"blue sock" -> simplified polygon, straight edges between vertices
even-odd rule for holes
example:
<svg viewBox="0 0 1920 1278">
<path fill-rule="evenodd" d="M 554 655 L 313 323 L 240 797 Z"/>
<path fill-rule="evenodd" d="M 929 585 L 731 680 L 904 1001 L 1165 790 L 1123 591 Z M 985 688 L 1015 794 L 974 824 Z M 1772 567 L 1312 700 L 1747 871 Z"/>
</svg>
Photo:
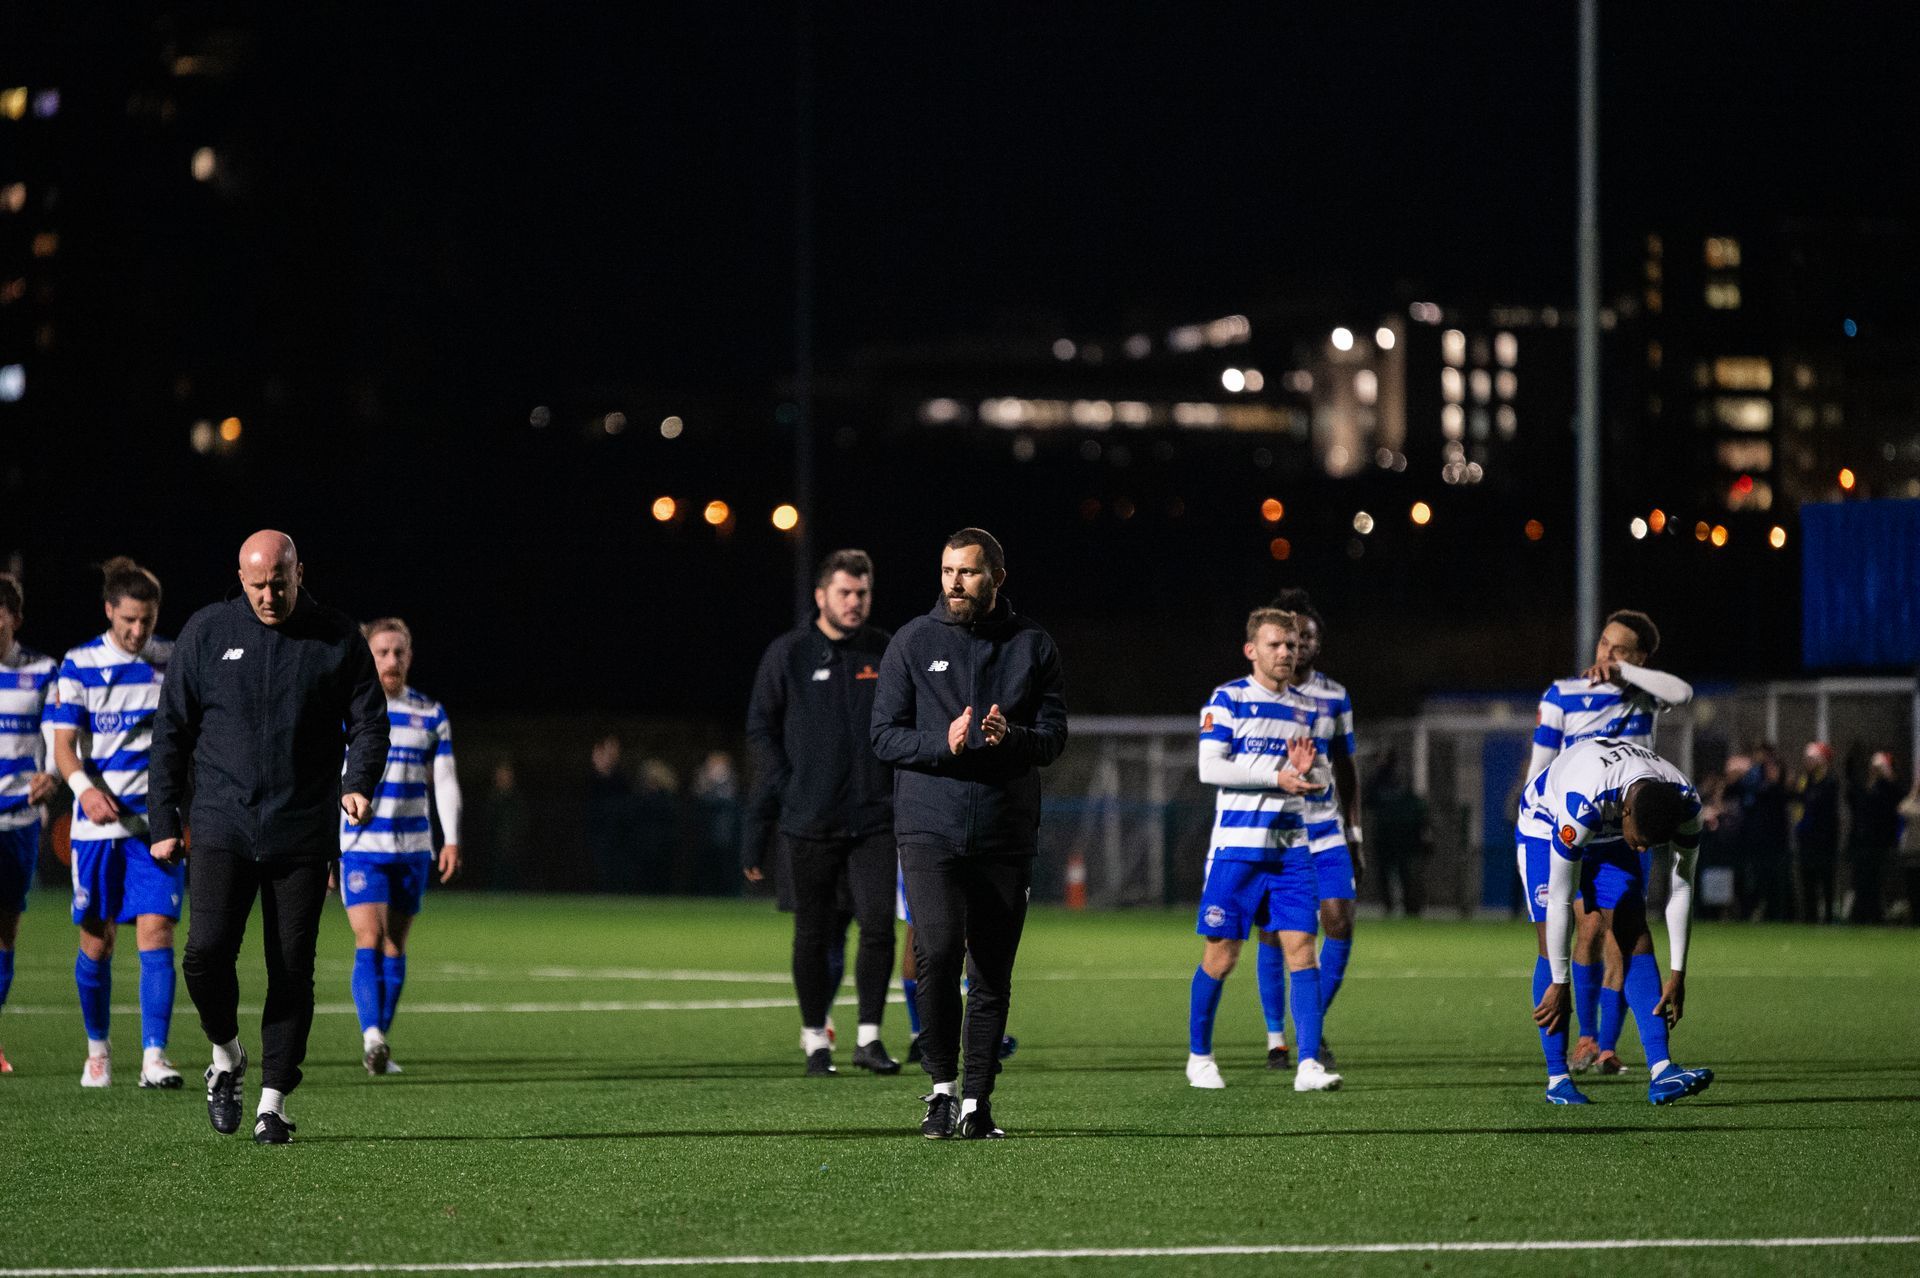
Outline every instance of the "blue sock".
<svg viewBox="0 0 1920 1278">
<path fill-rule="evenodd" d="M 917 1000 L 917 978 L 902 978 L 902 987 L 905 998 L 911 1033 L 917 1037 L 921 1032 L 921 1018 Z"/>
<path fill-rule="evenodd" d="M 355 949 L 351 981 L 351 992 L 362 1031 L 380 1028 L 383 998 L 380 956 L 376 948 L 368 947 Z"/>
<path fill-rule="evenodd" d="M 85 1031 L 90 1040 L 105 1041 L 110 1037 L 111 959 L 94 960 L 81 951 L 76 955 L 75 976 Z"/>
<path fill-rule="evenodd" d="M 165 1048 L 168 1043 L 176 986 L 173 947 L 140 951 L 140 1000 L 143 1048 Z"/>
<path fill-rule="evenodd" d="M 1192 982 L 1190 997 L 1190 1052 L 1199 1055 L 1211 1054 L 1214 1023 L 1225 983 L 1209 975 L 1203 967 L 1197 967 Z"/>
<path fill-rule="evenodd" d="M 1351 938 L 1342 940 L 1329 937 L 1323 942 L 1319 958 L 1319 985 L 1321 996 L 1321 1008 L 1323 1015 L 1330 1007 L 1342 984 L 1352 948 Z"/>
<path fill-rule="evenodd" d="M 1294 1018 L 1298 1040 L 1297 1051 L 1299 1060 L 1317 1059 L 1322 1049 L 1322 1034 L 1323 1004 L 1321 990 L 1321 975 L 1317 967 L 1291 971 L 1290 979 Z"/>
<path fill-rule="evenodd" d="M 1585 964 L 1575 962 L 1569 965 L 1575 1014 L 1579 1035 L 1587 1037 L 1597 1036 L 1600 1023 L 1598 1005 L 1603 976 L 1603 964 Z"/>
<path fill-rule="evenodd" d="M 1650 1072 L 1652 1067 L 1670 1059 L 1667 1023 L 1654 1010 L 1661 998 L 1662 984 L 1657 960 L 1650 954 L 1635 954 L 1629 958 L 1626 971 L 1625 998 L 1633 1013 Z"/>
<path fill-rule="evenodd" d="M 1283 1034 L 1285 1030 L 1288 978 L 1284 952 L 1280 947 L 1262 944 L 1257 947 L 1257 967 L 1259 991 L 1267 1028 L 1270 1033 Z"/>
<path fill-rule="evenodd" d="M 1568 1042 L 1568 1029 L 1564 1020 L 1561 1029 L 1551 1033 L 1543 1028 L 1538 1031 L 1545 1058 L 1549 1079 L 1570 1073 L 1567 1062 Z M 1552 982 L 1550 962 L 1543 956 L 1537 956 L 1532 985 L 1533 993 L 1533 1006 L 1537 1007 Z"/>
<path fill-rule="evenodd" d="M 14 970 L 14 955 L 12 949 L 0 950 L 0 1007 L 4 1007 L 5 1002 L 12 983 Z"/>
<path fill-rule="evenodd" d="M 383 1033 L 390 1029 L 400 1000 L 406 977 L 407 956 L 403 955 L 383 955 L 381 961 L 383 979 L 381 1009 L 379 1026 Z"/>
<path fill-rule="evenodd" d="M 1599 993 L 1600 1004 L 1598 1046 L 1603 1053 L 1616 1051 L 1626 1020 L 1627 999 L 1624 990 L 1614 990 L 1603 987 Z"/>
</svg>

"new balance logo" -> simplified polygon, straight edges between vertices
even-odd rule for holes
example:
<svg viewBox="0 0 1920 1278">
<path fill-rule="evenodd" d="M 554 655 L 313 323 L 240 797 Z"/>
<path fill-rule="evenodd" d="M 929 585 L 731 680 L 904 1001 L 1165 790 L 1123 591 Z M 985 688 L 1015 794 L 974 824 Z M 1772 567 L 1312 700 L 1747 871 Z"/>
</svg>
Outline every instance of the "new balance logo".
<svg viewBox="0 0 1920 1278">
<path fill-rule="evenodd" d="M 224 653 L 221 660 L 226 661 L 233 661 L 241 659 L 244 653 L 244 648 L 229 648 Z"/>
<path fill-rule="evenodd" d="M 947 670 L 949 666 L 949 662 L 945 660 L 935 660 L 928 667 L 928 672 L 943 672 Z"/>
</svg>

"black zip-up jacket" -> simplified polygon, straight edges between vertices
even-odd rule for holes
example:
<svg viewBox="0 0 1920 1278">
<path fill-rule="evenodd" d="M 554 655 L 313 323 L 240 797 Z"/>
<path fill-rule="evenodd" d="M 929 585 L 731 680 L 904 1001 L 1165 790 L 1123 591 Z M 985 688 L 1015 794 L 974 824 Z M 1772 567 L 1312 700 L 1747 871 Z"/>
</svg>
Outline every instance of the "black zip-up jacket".
<svg viewBox="0 0 1920 1278">
<path fill-rule="evenodd" d="M 1001 596 L 987 616 L 973 625 L 952 621 L 943 597 L 929 614 L 913 619 L 894 636 L 881 663 L 870 727 L 874 754 L 894 767 L 894 829 L 899 844 L 933 845 L 964 854 L 1032 855 L 1037 849 L 1041 799 L 1039 769 L 1052 763 L 1065 748 L 1068 732 L 1060 657 L 1051 637 Z M 995 703 L 1011 725 L 1000 746 L 987 746 L 979 725 Z M 957 756 L 948 747 L 948 727 L 969 704 L 975 711 L 965 750 Z"/>
<path fill-rule="evenodd" d="M 740 852 L 743 869 L 764 867 L 774 827 L 791 836 L 814 839 L 860 838 L 888 830 L 892 822 L 892 771 L 873 755 L 867 740 L 878 667 L 891 635 L 884 629 L 865 625 L 842 640 L 832 640 L 813 622 L 773 640 L 763 656 L 756 677 L 746 723 L 747 748 L 754 770 Z"/>
<path fill-rule="evenodd" d="M 178 635 L 155 722 L 151 756 L 149 821 L 153 840 L 179 837 L 191 781 L 191 823 L 195 844 L 265 861 L 322 861 L 339 855 L 340 795 L 356 792 L 374 798 L 384 767 L 390 739 L 386 703 L 366 640 L 350 617 L 317 604 L 303 588 L 292 614 L 277 627 L 263 624 L 240 593 L 195 612 Z"/>
</svg>

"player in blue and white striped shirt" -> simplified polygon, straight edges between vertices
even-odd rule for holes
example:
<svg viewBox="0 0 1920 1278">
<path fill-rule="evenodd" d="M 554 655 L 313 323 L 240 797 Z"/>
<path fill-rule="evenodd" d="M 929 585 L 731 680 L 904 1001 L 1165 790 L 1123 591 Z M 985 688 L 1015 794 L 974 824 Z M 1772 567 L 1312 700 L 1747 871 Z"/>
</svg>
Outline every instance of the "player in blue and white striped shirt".
<svg viewBox="0 0 1920 1278">
<path fill-rule="evenodd" d="M 436 860 L 440 883 L 448 883 L 460 868 L 459 829 L 462 801 L 456 775 L 449 722 L 443 706 L 407 685 L 413 654 L 411 632 L 404 621 L 389 616 L 363 626 L 386 699 L 391 739 L 385 769 L 368 822 L 341 825 L 340 886 L 356 946 L 351 988 L 363 1035 L 363 1064 L 369 1074 L 399 1073 L 387 1039 L 405 982 L 406 942 L 436 867 L 429 794 L 445 839 Z"/>
<path fill-rule="evenodd" d="M 1570 1080 L 1566 1037 L 1573 902 L 1578 894 L 1585 913 L 1599 915 L 1613 945 L 1625 955 L 1627 997 L 1638 1025 L 1649 1068 L 1649 1101 L 1660 1106 L 1704 1090 L 1713 1080 L 1712 1070 L 1686 1070 L 1671 1061 L 1667 1032 L 1683 1015 L 1692 889 L 1699 847 L 1701 801 L 1689 780 L 1677 768 L 1641 744 L 1593 737 L 1571 746 L 1525 787 L 1519 837 L 1549 862 L 1542 941 L 1533 980 L 1534 1021 L 1539 1028 L 1548 1071 L 1547 1100 L 1558 1105 L 1590 1103 Z M 1654 846 L 1670 844 L 1673 855 L 1666 918 L 1670 954 L 1668 979 L 1662 984 L 1646 917 L 1646 893 Z"/>
<path fill-rule="evenodd" d="M 1314 745 L 1332 730 L 1324 704 L 1290 689 L 1299 634 L 1295 614 L 1265 607 L 1249 615 L 1243 653 L 1252 666 L 1250 675 L 1217 687 L 1200 714 L 1199 775 L 1203 783 L 1219 787 L 1205 882 L 1196 929 L 1205 939 L 1203 958 L 1191 981 L 1189 1083 L 1196 1088 L 1217 1089 L 1226 1086 L 1212 1054 L 1213 1026 L 1224 984 L 1250 931 L 1257 927 L 1281 945 L 1290 974 L 1301 1056 L 1294 1084 L 1296 1091 L 1337 1090 L 1342 1079 L 1326 1070 L 1319 1059 L 1321 996 L 1313 943 L 1317 927 L 1318 892 L 1311 860 L 1305 800 L 1327 789 L 1332 775 Z"/>
<path fill-rule="evenodd" d="M 1359 815 L 1360 797 L 1353 726 L 1353 706 L 1344 686 L 1316 668 L 1325 632 L 1324 621 L 1304 589 L 1283 590 L 1271 606 L 1295 614 L 1300 626 L 1291 689 L 1319 701 L 1331 717 L 1330 731 L 1314 744 L 1331 765 L 1334 787 L 1307 800 L 1308 839 L 1319 895 L 1318 918 L 1325 938 L 1318 956 L 1323 1018 L 1341 987 L 1351 954 L 1357 884 L 1364 871 Z M 1257 964 L 1260 995 L 1268 1029 L 1268 1068 L 1279 1070 L 1289 1065 L 1284 1029 L 1289 977 L 1283 953 L 1265 933 Z M 1320 1060 L 1331 1068 L 1333 1053 L 1323 1033 Z"/>
<path fill-rule="evenodd" d="M 25 910 L 38 853 L 43 805 L 58 786 L 58 778 L 47 770 L 42 730 L 43 712 L 57 669 L 52 659 L 20 644 L 16 638 L 24 616 L 22 591 L 12 576 L 0 575 L 0 1009 L 4 1008 L 12 980 L 19 913 Z M 0 1073 L 12 1073 L 12 1066 L 0 1049 Z"/>
<path fill-rule="evenodd" d="M 124 556 L 104 564 L 103 602 L 109 630 L 65 655 L 47 717 L 54 727 L 55 762 L 76 797 L 71 830 L 72 918 L 81 930 L 75 973 L 89 1053 L 81 1082 L 84 1087 L 110 1086 L 111 958 L 119 925 L 134 923 L 139 954 L 143 1058 L 140 1087 L 178 1089 L 183 1079 L 166 1057 L 175 992 L 174 935 L 184 893 L 185 866 L 154 861 L 148 848 L 148 764 L 154 718 L 173 643 L 154 634 L 161 600 L 160 582 L 149 572 Z"/>
<path fill-rule="evenodd" d="M 1645 613 L 1623 609 L 1610 614 L 1597 641 L 1594 662 L 1580 677 L 1555 681 L 1541 698 L 1527 778 L 1536 780 L 1564 749 L 1601 736 L 1652 748 L 1658 712 L 1691 700 L 1693 690 L 1682 680 L 1644 667 L 1659 647 L 1659 630 Z M 1572 1072 L 1618 1073 L 1624 1068 L 1615 1050 L 1625 1024 L 1624 963 L 1615 948 L 1605 946 L 1597 912 L 1579 912 L 1573 955 L 1574 1000 L 1580 1032 L 1571 1057 Z M 1523 840 L 1519 849 L 1519 867 L 1529 914 L 1544 938 L 1542 921 L 1549 864 L 1536 848 L 1530 857 Z M 1521 813 L 1527 808 L 1523 791 Z"/>
</svg>

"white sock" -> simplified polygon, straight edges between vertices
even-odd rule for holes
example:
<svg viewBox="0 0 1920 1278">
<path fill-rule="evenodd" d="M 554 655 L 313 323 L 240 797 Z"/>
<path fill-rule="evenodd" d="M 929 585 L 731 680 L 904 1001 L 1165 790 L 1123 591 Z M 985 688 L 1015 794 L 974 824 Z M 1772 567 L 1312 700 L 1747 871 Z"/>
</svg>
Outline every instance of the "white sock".
<svg viewBox="0 0 1920 1278">
<path fill-rule="evenodd" d="M 242 1052 L 238 1037 L 225 1043 L 216 1043 L 212 1045 L 212 1063 L 216 1072 L 231 1072 L 237 1068 Z"/>
<path fill-rule="evenodd" d="M 88 1056 L 110 1056 L 110 1042 L 106 1040 L 100 1040 L 88 1038 Z"/>
<path fill-rule="evenodd" d="M 1567 1082 L 1570 1076 L 1567 1074 L 1556 1074 L 1549 1077 L 1547 1084 L 1549 1090 L 1563 1082 Z"/>
<path fill-rule="evenodd" d="M 256 1112 L 257 1116 L 272 1112 L 284 1118 L 284 1094 L 279 1090 L 262 1087 Z"/>
<path fill-rule="evenodd" d="M 979 1100 L 976 1098 L 967 1098 L 962 1101 L 960 1115 L 962 1118 L 976 1111 L 979 1106 Z"/>
<path fill-rule="evenodd" d="M 880 1026 L 875 1023 L 863 1023 L 858 1024 L 857 1033 L 857 1045 L 864 1046 L 879 1040 L 880 1034 Z"/>
<path fill-rule="evenodd" d="M 1284 1032 L 1269 1031 L 1267 1035 L 1267 1043 L 1269 1051 L 1280 1048 L 1285 1048 L 1287 1044 Z"/>
<path fill-rule="evenodd" d="M 1214 1058 L 1212 1053 L 1190 1053 L 1189 1060 L 1190 1064 L 1206 1061 L 1212 1061 Z"/>
<path fill-rule="evenodd" d="M 1657 1079 L 1663 1075 L 1671 1065 L 1670 1059 L 1664 1059 L 1652 1065 L 1650 1069 L 1650 1076 Z"/>
<path fill-rule="evenodd" d="M 951 1097 L 958 1097 L 958 1083 L 954 1082 L 934 1083 L 932 1089 L 934 1093 Z"/>
<path fill-rule="evenodd" d="M 146 1047 L 143 1052 L 143 1062 L 149 1064 L 165 1060 L 165 1048 L 157 1047 Z"/>
<path fill-rule="evenodd" d="M 803 1027 L 803 1051 L 809 1055 L 823 1049 L 830 1050 L 832 1045 L 824 1028 L 813 1028 Z"/>
<path fill-rule="evenodd" d="M 385 1042 L 384 1034 L 378 1027 L 374 1027 L 363 1030 L 363 1050 L 369 1049 L 376 1045 Z"/>
</svg>

